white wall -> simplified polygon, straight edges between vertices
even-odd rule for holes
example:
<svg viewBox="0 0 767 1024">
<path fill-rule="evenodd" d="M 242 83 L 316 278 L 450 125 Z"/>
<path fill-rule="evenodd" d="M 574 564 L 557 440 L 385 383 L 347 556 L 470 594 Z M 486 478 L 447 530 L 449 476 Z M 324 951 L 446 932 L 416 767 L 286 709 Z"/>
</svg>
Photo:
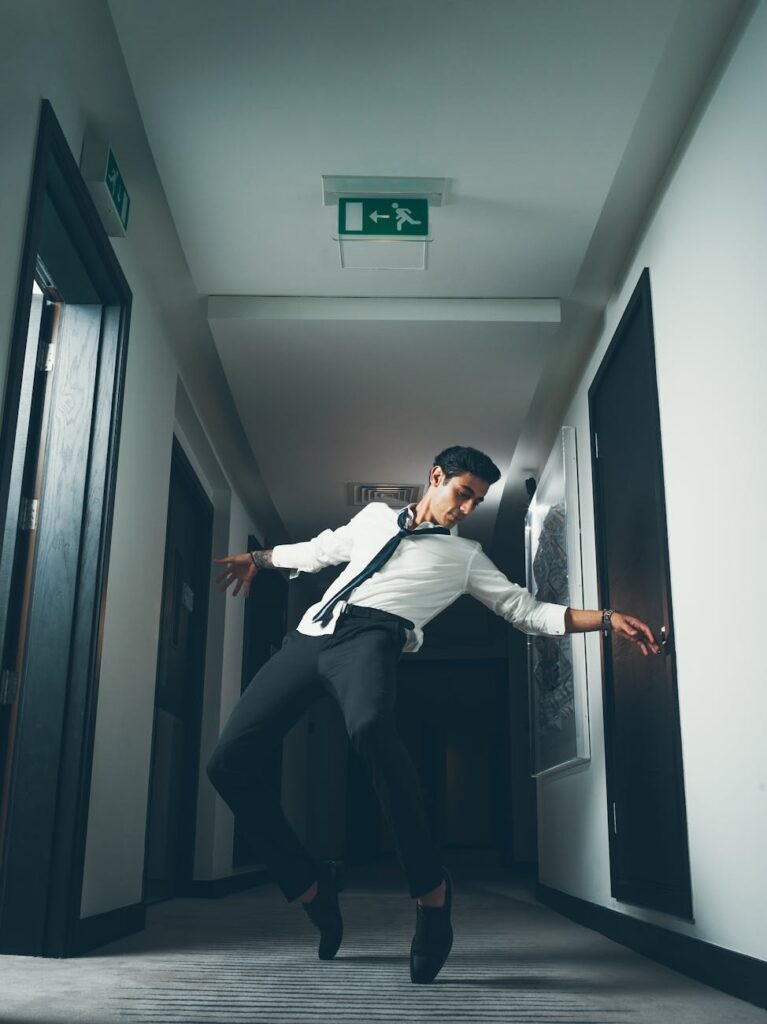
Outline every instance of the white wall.
<svg viewBox="0 0 767 1024">
<path fill-rule="evenodd" d="M 112 242 L 133 294 L 133 300 L 102 651 L 82 908 L 85 917 L 141 900 L 148 782 L 172 436 L 178 416 L 177 389 L 178 380 L 194 374 L 183 364 L 185 346 L 213 345 L 179 245 L 143 131 L 106 4 L 101 0 L 68 0 L 65 11 L 53 0 L 29 0 L 3 6 L 3 30 L 0 34 L 0 225 L 0 374 L 5 380 L 41 97 L 49 98 L 77 162 L 86 125 L 93 124 L 113 143 L 133 201 L 128 236 Z M 194 438 L 193 418 L 185 417 L 188 450 L 214 503 L 223 547 L 242 539 L 253 526 L 225 471 L 211 469 L 211 452 L 222 453 L 241 470 L 241 452 L 231 456 L 239 436 L 214 372 L 186 383 L 202 410 Z M 212 625 L 206 666 L 204 742 L 209 749 L 239 685 L 242 632 L 242 602 L 226 602 L 211 593 Z M 231 827 L 205 780 L 201 795 L 197 855 L 198 878 L 227 874 L 231 864 Z M 199 837 L 209 824 L 207 846 Z M 222 698 L 222 672 L 227 676 Z"/>
<path fill-rule="evenodd" d="M 767 546 L 762 520 L 767 501 L 764 444 L 767 433 L 767 362 L 762 299 L 767 258 L 767 140 L 764 129 L 764 98 L 767 94 L 767 4 L 762 2 L 744 32 L 654 204 L 628 271 L 609 304 L 604 331 L 564 422 L 578 428 L 586 607 L 598 607 L 587 401 L 587 391 L 643 267 L 650 267 L 669 539 L 670 562 L 695 923 L 617 903 L 610 895 L 599 638 L 593 633 L 588 638 L 592 758 L 589 766 L 539 782 L 539 846 L 541 882 L 569 894 L 754 957 L 767 959 L 767 894 L 763 873 L 767 834 L 767 690 L 764 679 L 763 626 Z"/>
</svg>

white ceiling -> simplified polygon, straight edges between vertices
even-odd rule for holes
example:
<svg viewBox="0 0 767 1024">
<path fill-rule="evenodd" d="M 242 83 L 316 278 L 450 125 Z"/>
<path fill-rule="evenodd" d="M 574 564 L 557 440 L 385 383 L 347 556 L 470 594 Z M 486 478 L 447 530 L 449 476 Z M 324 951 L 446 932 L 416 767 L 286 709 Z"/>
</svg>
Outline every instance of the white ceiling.
<svg viewBox="0 0 767 1024">
<path fill-rule="evenodd" d="M 437 331 L 431 323 L 331 321 L 264 322 L 255 336 L 248 320 L 215 320 L 215 337 L 247 434 L 258 438 L 264 424 L 279 424 L 270 444 L 259 448 L 259 465 L 278 509 L 287 513 L 296 537 L 306 537 L 321 524 L 343 522 L 352 511 L 346 504 L 346 482 L 424 484 L 432 457 L 449 443 L 472 443 L 502 463 L 506 437 L 518 434 L 552 342 L 552 325 L 515 325 L 513 367 L 509 360 L 509 330 L 505 324 L 441 324 Z M 262 384 L 254 380 L 254 368 L 268 360 L 269 376 Z M 467 360 L 480 368 L 478 373 L 467 372 Z"/>
<path fill-rule="evenodd" d="M 196 290 L 201 295 L 500 298 L 578 298 L 595 244 L 603 238 L 614 280 L 645 204 L 669 158 L 738 8 L 741 0 L 317 0 L 110 0 L 110 7 L 149 140 Z M 298 539 L 348 519 L 347 481 L 422 482 L 435 452 L 453 443 L 481 446 L 507 471 L 523 436 L 541 436 L 560 411 L 538 401 L 533 419 L 526 421 L 534 394 L 587 342 L 564 317 L 562 326 L 420 319 L 269 320 L 231 317 L 210 319 L 213 338 L 259 469 L 289 534 Z M 434 210 L 427 271 L 341 270 L 334 240 L 336 208 L 321 205 L 321 174 L 449 177 L 449 203 Z M 502 486 L 493 502 L 476 514 L 471 533 L 490 542 Z M 643 158 L 626 165 L 641 135 Z"/>
</svg>

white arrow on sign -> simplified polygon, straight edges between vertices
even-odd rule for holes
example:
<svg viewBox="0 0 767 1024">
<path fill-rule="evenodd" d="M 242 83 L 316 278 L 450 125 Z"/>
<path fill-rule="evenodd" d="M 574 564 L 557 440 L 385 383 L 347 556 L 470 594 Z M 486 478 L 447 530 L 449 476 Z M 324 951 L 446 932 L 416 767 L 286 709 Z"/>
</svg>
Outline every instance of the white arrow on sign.
<svg viewBox="0 0 767 1024">
<path fill-rule="evenodd" d="M 375 211 L 369 215 L 371 220 L 375 223 L 380 219 L 390 219 L 391 215 L 385 214 L 387 215 L 381 214 L 377 211 Z"/>
</svg>

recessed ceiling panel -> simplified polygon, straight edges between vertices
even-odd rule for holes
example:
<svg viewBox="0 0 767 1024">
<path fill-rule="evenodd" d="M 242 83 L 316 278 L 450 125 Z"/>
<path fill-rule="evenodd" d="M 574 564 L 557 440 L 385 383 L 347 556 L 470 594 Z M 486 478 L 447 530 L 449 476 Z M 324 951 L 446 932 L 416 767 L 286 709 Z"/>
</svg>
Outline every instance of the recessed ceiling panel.
<svg viewBox="0 0 767 1024">
<path fill-rule="evenodd" d="M 347 481 L 426 481 L 434 455 L 451 444 L 471 445 L 486 451 L 503 470 L 508 465 L 531 398 L 555 342 L 555 325 L 477 324 L 328 321 L 271 321 L 211 320 L 212 332 L 241 418 L 267 486 L 289 532 L 297 539 L 345 521 L 355 512 L 348 502 Z M 475 517 L 493 522 L 494 498 L 500 498 L 501 483 Z"/>
</svg>

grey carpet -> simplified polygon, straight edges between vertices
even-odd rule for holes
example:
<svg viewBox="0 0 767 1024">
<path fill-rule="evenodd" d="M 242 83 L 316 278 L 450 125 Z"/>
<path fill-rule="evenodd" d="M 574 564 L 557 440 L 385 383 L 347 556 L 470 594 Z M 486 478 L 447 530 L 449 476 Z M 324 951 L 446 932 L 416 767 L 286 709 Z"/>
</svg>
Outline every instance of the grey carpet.
<svg viewBox="0 0 767 1024">
<path fill-rule="evenodd" d="M 767 1024 L 767 1013 L 671 971 L 563 918 L 535 901 L 527 884 L 496 878 L 463 878 L 455 871 L 454 922 L 455 942 L 448 962 L 432 986 L 413 986 L 408 977 L 408 953 L 415 911 L 396 869 L 350 873 L 341 901 L 345 924 L 345 938 L 336 960 L 326 963 L 316 959 L 317 934 L 297 903 L 288 905 L 272 884 L 216 901 L 181 899 L 150 907 L 146 931 L 77 959 L 62 961 L 0 956 L 0 1019 L 6 1024 L 76 1022 L 166 1024 L 171 1022 L 276 1024 L 326 1021 L 332 1024 L 429 1021 L 561 1024 Z"/>
</svg>

